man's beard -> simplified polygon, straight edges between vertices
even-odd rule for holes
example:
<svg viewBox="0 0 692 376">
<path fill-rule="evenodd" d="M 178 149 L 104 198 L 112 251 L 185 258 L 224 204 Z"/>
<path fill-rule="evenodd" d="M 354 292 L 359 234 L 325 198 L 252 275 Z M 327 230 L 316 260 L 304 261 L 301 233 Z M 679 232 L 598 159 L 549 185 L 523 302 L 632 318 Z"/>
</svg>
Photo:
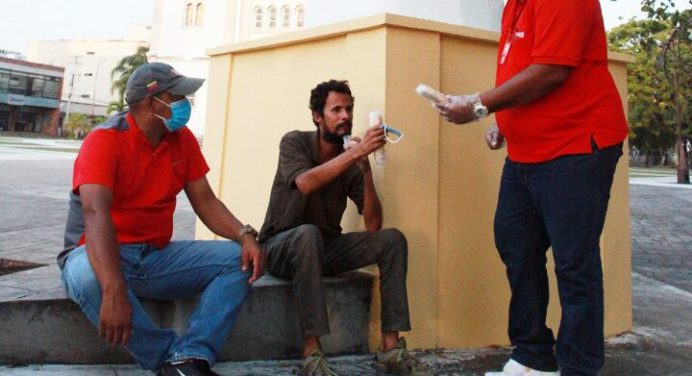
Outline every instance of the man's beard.
<svg viewBox="0 0 692 376">
<path fill-rule="evenodd" d="M 340 145 L 344 144 L 343 143 L 343 136 L 346 136 L 351 134 L 350 130 L 349 132 L 342 134 L 344 135 L 338 135 L 337 133 L 331 132 L 327 130 L 322 130 L 321 133 L 320 131 L 322 140 L 331 144 Z"/>
</svg>

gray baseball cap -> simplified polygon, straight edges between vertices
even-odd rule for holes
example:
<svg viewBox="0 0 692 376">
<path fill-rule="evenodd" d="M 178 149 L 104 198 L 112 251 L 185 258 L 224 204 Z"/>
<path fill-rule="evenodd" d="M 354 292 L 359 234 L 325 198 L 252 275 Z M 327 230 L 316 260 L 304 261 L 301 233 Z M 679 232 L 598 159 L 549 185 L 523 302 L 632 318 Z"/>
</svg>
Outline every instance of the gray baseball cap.
<svg viewBox="0 0 692 376">
<path fill-rule="evenodd" d="M 190 95 L 196 92 L 201 86 L 205 80 L 200 78 L 185 77 L 168 64 L 157 62 L 145 64 L 137 68 L 128 79 L 126 90 L 126 103 L 131 104 L 141 100 L 148 96 L 164 92 L 168 92 L 175 95 Z"/>
</svg>

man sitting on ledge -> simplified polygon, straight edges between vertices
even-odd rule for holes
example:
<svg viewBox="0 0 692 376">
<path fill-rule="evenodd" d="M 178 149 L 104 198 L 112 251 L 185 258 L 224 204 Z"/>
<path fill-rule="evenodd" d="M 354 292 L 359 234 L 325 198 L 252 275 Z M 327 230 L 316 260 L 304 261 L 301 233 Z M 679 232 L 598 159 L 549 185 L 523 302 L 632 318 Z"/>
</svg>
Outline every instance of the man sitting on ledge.
<svg viewBox="0 0 692 376">
<path fill-rule="evenodd" d="M 126 94 L 129 111 L 115 115 L 92 131 L 85 140 L 75 162 L 69 214 L 66 229 L 66 250 L 58 258 L 68 296 L 78 304 L 91 322 L 98 327 L 100 336 L 112 344 L 126 346 L 141 367 L 163 375 L 186 376 L 219 375 L 210 369 L 223 346 L 249 290 L 249 285 L 262 274 L 261 251 L 255 239 L 256 232 L 249 225 L 243 226 L 213 193 L 205 176 L 209 169 L 194 136 L 185 126 L 192 111 L 187 96 L 198 90 L 204 80 L 185 77 L 166 64 L 152 63 L 139 67 L 128 80 Z M 188 321 L 188 326 L 181 337 L 174 330 L 157 327 L 144 310 L 138 298 L 176 299 L 189 297 L 200 293 L 202 298 Z M 195 212 L 215 234 L 235 241 L 171 241 L 176 196 L 183 188 Z"/>
<path fill-rule="evenodd" d="M 382 306 L 382 341 L 374 365 L 381 372 L 408 375 L 431 375 L 430 369 L 407 351 L 404 339 L 399 337 L 399 332 L 410 330 L 406 283 L 407 265 L 407 243 L 403 234 L 395 229 L 382 230 L 382 208 L 375 189 L 368 156 L 385 143 L 383 129 L 370 127 L 362 141 L 355 137 L 350 140 L 357 141 L 345 150 L 342 137 L 351 134 L 353 114 L 353 98 L 347 82 L 331 80 L 318 85 L 311 91 L 310 106 L 316 131 L 293 131 L 286 134 L 280 144 L 279 164 L 273 184 L 267 214 L 259 238 L 266 255 L 267 270 L 274 276 L 293 279 L 293 291 L 304 342 L 304 360 L 299 370 L 300 375 L 332 376 L 336 375 L 327 363 L 320 348 L 319 337 L 329 332 L 322 276 L 340 273 L 377 263 L 380 271 Z M 367 231 L 342 234 L 340 223 L 349 197 L 353 201 L 364 218 Z"/>
</svg>

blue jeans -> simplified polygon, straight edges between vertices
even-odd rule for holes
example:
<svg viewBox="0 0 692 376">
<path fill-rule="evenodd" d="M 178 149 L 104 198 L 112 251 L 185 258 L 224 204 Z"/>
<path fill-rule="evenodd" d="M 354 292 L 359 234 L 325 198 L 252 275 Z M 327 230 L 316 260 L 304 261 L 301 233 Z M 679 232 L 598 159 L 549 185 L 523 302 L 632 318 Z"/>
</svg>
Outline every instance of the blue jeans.
<svg viewBox="0 0 692 376">
<path fill-rule="evenodd" d="M 616 165 L 622 153 L 622 144 L 598 150 L 595 145 L 592 154 L 562 156 L 546 163 L 524 164 L 506 160 L 502 176 L 494 226 L 496 246 L 505 265 L 512 294 L 509 317 L 509 336 L 514 348 L 512 358 L 522 364 L 541 371 L 555 371 L 559 367 L 563 376 L 582 375 L 595 376 L 602 367 L 604 360 L 603 327 L 603 281 L 599 242 L 603 227 Z M 546 268 L 546 251 L 552 246 L 562 313 L 557 345 L 553 333 L 545 324 L 549 295 L 548 278 Z"/>
<path fill-rule="evenodd" d="M 126 347 L 132 354 L 139 365 L 145 369 L 156 371 L 166 362 L 192 358 L 206 360 L 211 366 L 225 343 L 249 290 L 248 274 L 241 271 L 241 248 L 237 243 L 229 241 L 174 241 L 162 250 L 143 244 L 120 245 L 120 255 L 123 274 L 128 286 L 128 295 L 132 310 L 132 336 Z M 88 260 L 85 246 L 81 246 L 70 252 L 63 270 L 63 283 L 70 298 L 77 302 L 92 324 L 98 327 L 100 306 L 102 301 L 100 285 Z M 202 292 L 198 306 L 188 319 L 188 326 L 182 336 L 178 336 L 173 329 L 161 328 L 153 323 L 139 302 L 138 297 L 158 299 L 176 299 L 189 297 Z"/>
</svg>

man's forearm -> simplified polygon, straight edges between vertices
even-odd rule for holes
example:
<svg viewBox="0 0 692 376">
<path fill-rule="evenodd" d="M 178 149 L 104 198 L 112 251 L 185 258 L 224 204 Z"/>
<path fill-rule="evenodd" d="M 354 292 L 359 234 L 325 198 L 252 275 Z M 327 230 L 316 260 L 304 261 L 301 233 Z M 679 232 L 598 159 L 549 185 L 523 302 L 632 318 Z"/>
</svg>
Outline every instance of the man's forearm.
<svg viewBox="0 0 692 376">
<path fill-rule="evenodd" d="M 335 179 L 350 167 L 366 155 L 356 148 L 351 148 L 332 159 L 299 175 L 295 181 L 296 186 L 303 194 L 307 195 L 325 186 Z"/>
<path fill-rule="evenodd" d="M 195 213 L 210 230 L 215 234 L 231 240 L 240 241 L 238 234 L 243 225 L 217 197 L 212 190 L 206 178 L 202 178 L 186 184 L 185 191 L 188 198 Z"/>
<path fill-rule="evenodd" d="M 119 249 L 113 224 L 109 214 L 101 212 L 84 209 L 85 223 L 85 234 L 88 259 L 100 284 L 103 295 L 118 293 L 123 293 L 126 285 L 121 269 L 121 263 Z"/>
<path fill-rule="evenodd" d="M 491 113 L 504 109 L 532 102 L 551 92 L 560 86 L 567 79 L 570 69 L 568 66 L 548 65 L 543 65 L 535 64 L 528 67 L 501 85 L 480 95 L 481 101 L 488 109 Z"/>
<path fill-rule="evenodd" d="M 238 235 L 243 225 L 218 198 L 214 197 L 209 199 L 209 201 L 201 205 L 195 212 L 205 225 L 215 234 L 230 240 L 240 241 Z"/>
<path fill-rule="evenodd" d="M 368 168 L 364 173 L 364 211 L 363 213 L 365 225 L 367 231 L 379 231 L 382 227 L 383 221 L 382 208 L 381 203 L 377 194 L 372 175 L 372 171 Z"/>
</svg>

